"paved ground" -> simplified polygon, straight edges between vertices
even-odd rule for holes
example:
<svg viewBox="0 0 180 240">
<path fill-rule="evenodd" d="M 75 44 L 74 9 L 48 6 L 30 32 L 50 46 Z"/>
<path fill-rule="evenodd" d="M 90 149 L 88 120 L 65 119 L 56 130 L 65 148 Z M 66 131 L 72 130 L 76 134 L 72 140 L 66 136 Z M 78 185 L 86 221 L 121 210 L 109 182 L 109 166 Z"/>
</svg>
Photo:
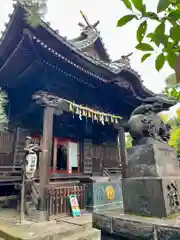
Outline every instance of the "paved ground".
<svg viewBox="0 0 180 240">
<path fill-rule="evenodd" d="M 45 240 L 87 240 L 100 240 L 100 232 L 97 230 L 92 228 L 92 214 L 84 214 L 83 216 L 75 218 L 71 217 L 67 217 L 59 220 L 57 222 L 55 221 L 40 223 L 35 223 L 28 221 L 26 221 L 22 224 L 19 223 L 19 214 L 15 211 L 7 209 L 1 211 L 0 218 L 0 238 L 11 240 L 15 239 L 38 240 L 42 239 Z"/>
</svg>

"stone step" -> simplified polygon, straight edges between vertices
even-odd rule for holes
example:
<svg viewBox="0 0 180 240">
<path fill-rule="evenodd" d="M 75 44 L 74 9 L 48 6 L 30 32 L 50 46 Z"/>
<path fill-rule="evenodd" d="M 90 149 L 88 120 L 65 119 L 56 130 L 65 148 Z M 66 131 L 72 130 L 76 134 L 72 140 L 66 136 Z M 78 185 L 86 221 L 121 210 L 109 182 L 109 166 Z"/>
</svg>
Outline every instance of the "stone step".
<svg viewBox="0 0 180 240">
<path fill-rule="evenodd" d="M 26 205 L 27 219 L 28 220 L 34 222 L 39 222 L 40 217 L 40 213 L 36 208 L 33 203 L 29 202 L 27 202 Z"/>
<path fill-rule="evenodd" d="M 31 217 L 32 216 L 26 218 L 28 222 L 29 221 L 31 222 L 38 223 L 39 222 L 39 218 L 34 218 L 33 216 Z"/>
<path fill-rule="evenodd" d="M 60 239 L 62 240 L 99 240 L 100 238 L 100 231 L 91 227 L 91 228 L 80 229 L 70 236 L 64 237 Z"/>
<path fill-rule="evenodd" d="M 31 214 L 30 216 L 29 214 L 29 217 L 40 218 L 40 213 L 36 211 L 32 211 Z"/>
<path fill-rule="evenodd" d="M 40 216 L 40 214 L 36 212 L 32 212 L 31 215 L 27 216 L 29 217 L 34 218 L 39 218 Z"/>
</svg>

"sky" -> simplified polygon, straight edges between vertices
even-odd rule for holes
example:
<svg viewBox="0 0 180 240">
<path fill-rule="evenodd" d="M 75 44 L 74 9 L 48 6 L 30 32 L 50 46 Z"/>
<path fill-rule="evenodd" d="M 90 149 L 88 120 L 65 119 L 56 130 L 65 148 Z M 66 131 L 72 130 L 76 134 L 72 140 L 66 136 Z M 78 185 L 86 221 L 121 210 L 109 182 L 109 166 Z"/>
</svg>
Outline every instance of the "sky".
<svg viewBox="0 0 180 240">
<path fill-rule="evenodd" d="M 136 31 L 138 24 L 136 21 L 130 23 L 126 26 L 122 28 L 117 28 L 116 25 L 118 19 L 129 12 L 120 0 L 71 0 L 48 0 L 48 7 L 47 14 L 45 18 L 46 21 L 50 22 L 52 28 L 59 30 L 59 35 L 65 36 L 69 39 L 79 36 L 80 32 L 80 27 L 78 26 L 78 22 L 84 23 L 80 11 L 81 10 L 85 13 L 92 24 L 99 19 L 100 23 L 98 26 L 101 36 L 111 58 L 113 60 L 119 59 L 122 55 L 126 55 L 131 52 L 133 52 L 133 56 L 131 58 L 131 65 L 141 76 L 145 86 L 151 90 L 157 93 L 161 92 L 164 87 L 164 79 L 173 72 L 167 65 L 159 72 L 156 71 L 154 65 L 155 56 L 151 57 L 143 63 L 141 63 L 141 58 L 142 54 L 140 51 L 136 51 L 134 47 L 137 44 L 136 39 Z M 1 3 L 0 12 L 0 30 L 4 30 L 5 26 L 5 22 L 8 22 L 8 14 L 13 12 L 13 8 L 12 6 L 13 0 L 5 0 L 3 6 Z M 144 0 L 144 2 L 147 6 L 149 10 L 153 10 L 157 3 L 157 0 Z M 152 21 L 149 26 L 150 30 L 155 28 Z"/>
</svg>

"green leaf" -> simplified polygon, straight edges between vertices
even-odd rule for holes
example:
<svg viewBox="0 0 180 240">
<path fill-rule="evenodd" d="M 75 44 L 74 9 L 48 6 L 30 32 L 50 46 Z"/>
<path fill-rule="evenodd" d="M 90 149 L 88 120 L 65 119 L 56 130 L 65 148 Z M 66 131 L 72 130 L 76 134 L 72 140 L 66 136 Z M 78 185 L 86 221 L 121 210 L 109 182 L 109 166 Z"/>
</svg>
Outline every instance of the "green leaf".
<svg viewBox="0 0 180 240">
<path fill-rule="evenodd" d="M 172 52 L 173 47 L 173 43 L 169 41 L 167 41 L 164 45 L 164 49 L 163 47 L 162 51 L 168 53 Z"/>
<path fill-rule="evenodd" d="M 170 35 L 174 42 L 179 42 L 180 40 L 180 26 L 178 25 L 174 26 L 170 29 Z"/>
<path fill-rule="evenodd" d="M 178 3 L 178 0 L 169 0 L 170 3 Z"/>
<path fill-rule="evenodd" d="M 180 18 L 180 9 L 176 9 L 176 10 L 171 11 L 168 16 L 168 19 L 170 16 L 170 19 L 175 20 L 179 20 Z"/>
<path fill-rule="evenodd" d="M 146 43 L 139 43 L 136 47 L 136 49 L 143 51 L 153 51 L 154 50 L 152 46 Z"/>
<path fill-rule="evenodd" d="M 161 38 L 159 38 L 154 34 L 150 35 L 147 37 L 151 39 L 150 42 L 154 42 L 156 45 L 157 46 L 159 47 L 161 43 Z"/>
<path fill-rule="evenodd" d="M 159 38 L 155 33 L 156 32 L 147 34 L 147 36 L 146 37 L 150 39 L 151 39 L 150 42 L 154 42 L 156 45 L 157 46 L 159 47 L 160 43 L 161 45 L 162 39 L 163 38 Z"/>
<path fill-rule="evenodd" d="M 147 58 L 151 56 L 151 53 L 146 53 L 148 54 L 144 54 L 141 59 L 141 62 L 144 62 Z"/>
<path fill-rule="evenodd" d="M 163 35 L 164 37 L 165 31 L 165 22 L 164 21 L 162 22 L 156 27 L 155 31 L 155 35 L 161 38 Z"/>
<path fill-rule="evenodd" d="M 163 45 L 165 41 L 166 43 L 167 39 L 165 35 L 165 23 L 164 21 L 160 23 L 156 28 L 153 34 L 152 41 L 159 47 L 162 42 Z"/>
<path fill-rule="evenodd" d="M 131 10 L 132 10 L 132 6 L 130 1 L 128 0 L 122 0 L 122 1 L 127 8 Z"/>
<path fill-rule="evenodd" d="M 160 68 L 161 70 L 164 65 L 165 61 L 165 57 L 163 53 L 162 53 L 158 55 L 155 61 L 155 65 L 157 72 L 158 70 L 159 72 Z"/>
<path fill-rule="evenodd" d="M 126 15 L 119 19 L 117 25 L 119 27 L 123 26 L 129 22 L 133 19 L 136 18 L 137 19 L 136 15 L 132 14 L 128 15 Z"/>
<path fill-rule="evenodd" d="M 139 43 L 142 42 L 143 39 L 145 35 L 147 28 L 147 21 L 146 20 L 142 22 L 139 26 L 137 30 L 136 36 Z"/>
<path fill-rule="evenodd" d="M 154 35 L 153 33 L 149 33 L 149 35 L 148 33 L 146 37 L 152 39 Z"/>
<path fill-rule="evenodd" d="M 176 57 L 175 53 L 173 53 L 172 51 L 168 53 L 166 59 L 167 57 L 167 61 L 170 67 L 174 70 L 176 62 L 177 55 Z"/>
<path fill-rule="evenodd" d="M 139 11 L 143 13 L 144 13 L 145 9 L 145 7 L 143 3 L 143 0 L 131 0 L 135 8 Z"/>
<path fill-rule="evenodd" d="M 147 12 L 146 11 L 145 16 L 153 20 L 159 20 L 159 19 L 158 15 L 153 12 Z"/>
<path fill-rule="evenodd" d="M 169 17 L 167 17 L 167 20 L 172 24 L 170 25 L 174 25 L 172 26 L 176 25 L 176 21 L 173 19 Z"/>
<path fill-rule="evenodd" d="M 157 12 L 159 13 L 166 10 L 169 6 L 171 4 L 169 0 L 159 0 L 157 7 Z"/>
</svg>

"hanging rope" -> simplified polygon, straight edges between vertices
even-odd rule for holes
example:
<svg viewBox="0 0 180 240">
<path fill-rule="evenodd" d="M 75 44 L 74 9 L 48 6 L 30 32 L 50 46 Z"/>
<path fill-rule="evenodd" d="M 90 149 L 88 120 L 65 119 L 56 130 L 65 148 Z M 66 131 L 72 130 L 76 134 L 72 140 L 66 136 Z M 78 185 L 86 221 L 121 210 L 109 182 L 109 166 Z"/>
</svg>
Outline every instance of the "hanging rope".
<svg viewBox="0 0 180 240">
<path fill-rule="evenodd" d="M 78 115 L 80 120 L 82 120 L 83 117 L 87 119 L 88 118 L 89 118 L 93 121 L 96 121 L 102 123 L 104 125 L 106 123 L 118 123 L 119 120 L 122 119 L 120 116 L 112 114 L 99 111 L 89 108 L 85 106 L 79 105 L 75 103 L 64 99 L 65 102 L 69 104 L 69 111 L 76 115 Z"/>
</svg>

